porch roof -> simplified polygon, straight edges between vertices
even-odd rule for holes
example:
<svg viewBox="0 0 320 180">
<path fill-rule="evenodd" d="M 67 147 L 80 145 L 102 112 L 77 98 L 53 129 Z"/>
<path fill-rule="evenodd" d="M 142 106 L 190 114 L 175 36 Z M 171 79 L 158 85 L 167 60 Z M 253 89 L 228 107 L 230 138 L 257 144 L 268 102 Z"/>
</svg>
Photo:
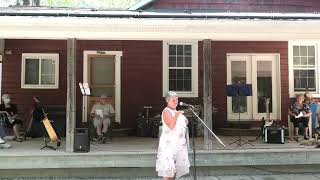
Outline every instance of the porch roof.
<svg viewBox="0 0 320 180">
<path fill-rule="evenodd" d="M 201 39 L 224 40 L 232 40 L 281 41 L 307 39 L 320 39 L 320 14 L 310 13 L 242 13 L 226 12 L 222 13 L 206 12 L 179 12 L 111 11 L 78 10 L 60 9 L 52 9 L 0 8 L 0 38 L 59 39 L 75 38 L 80 39 L 87 39 L 116 40 L 120 39 L 131 40 L 153 40 L 176 39 L 203 40 Z"/>
</svg>

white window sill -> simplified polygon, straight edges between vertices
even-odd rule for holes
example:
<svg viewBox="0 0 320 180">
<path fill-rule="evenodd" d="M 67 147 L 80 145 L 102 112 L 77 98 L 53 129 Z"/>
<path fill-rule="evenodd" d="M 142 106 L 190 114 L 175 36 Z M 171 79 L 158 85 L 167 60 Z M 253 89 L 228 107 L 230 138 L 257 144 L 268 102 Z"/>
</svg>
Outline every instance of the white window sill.
<svg viewBox="0 0 320 180">
<path fill-rule="evenodd" d="M 295 93 L 291 93 L 289 96 L 289 98 L 296 98 L 296 95 L 299 94 L 303 94 L 306 92 L 293 92 Z M 312 95 L 313 98 L 320 98 L 320 94 L 318 93 L 314 93 L 310 92 L 309 94 Z"/>
<path fill-rule="evenodd" d="M 58 89 L 58 86 L 23 86 L 20 88 L 25 89 Z"/>
</svg>

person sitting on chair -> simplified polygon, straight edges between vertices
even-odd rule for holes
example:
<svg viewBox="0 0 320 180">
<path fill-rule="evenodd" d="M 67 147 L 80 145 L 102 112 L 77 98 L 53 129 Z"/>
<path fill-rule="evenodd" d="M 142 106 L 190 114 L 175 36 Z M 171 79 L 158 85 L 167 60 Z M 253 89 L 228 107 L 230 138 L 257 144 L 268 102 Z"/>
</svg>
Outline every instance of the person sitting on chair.
<svg viewBox="0 0 320 180">
<path fill-rule="evenodd" d="M 20 135 L 20 128 L 22 124 L 22 122 L 21 120 L 17 118 L 17 106 L 11 103 L 11 99 L 9 94 L 3 94 L 2 99 L 3 103 L 0 106 L 1 119 L 3 120 L 6 127 L 11 128 L 13 129 L 15 136 L 15 140 L 19 142 L 22 142 L 22 138 Z"/>
<path fill-rule="evenodd" d="M 111 124 L 111 119 L 109 118 L 113 117 L 115 112 L 113 107 L 112 106 L 112 105 L 107 102 L 107 96 L 103 94 L 100 98 L 98 103 L 96 103 L 93 107 L 91 111 L 91 117 L 93 117 L 93 123 L 96 130 L 98 141 L 104 142 L 106 139 L 106 134 L 108 130 L 108 128 Z"/>
<path fill-rule="evenodd" d="M 298 135 L 299 127 L 299 123 L 302 123 L 304 128 L 304 139 L 307 140 L 309 139 L 308 135 L 308 127 L 309 119 L 312 113 L 308 105 L 304 103 L 304 95 L 302 94 L 300 94 L 296 96 L 296 102 L 293 103 L 290 107 L 288 114 L 290 117 L 290 121 L 293 122 L 294 126 L 294 138 L 297 142 L 298 140 Z"/>
</svg>

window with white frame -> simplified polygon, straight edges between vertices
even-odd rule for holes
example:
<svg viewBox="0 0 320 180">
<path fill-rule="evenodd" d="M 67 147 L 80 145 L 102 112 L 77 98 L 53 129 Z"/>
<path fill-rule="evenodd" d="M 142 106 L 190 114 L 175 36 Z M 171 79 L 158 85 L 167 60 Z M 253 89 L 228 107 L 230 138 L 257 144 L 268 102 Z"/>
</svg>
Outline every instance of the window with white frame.
<svg viewBox="0 0 320 180">
<path fill-rule="evenodd" d="M 59 54 L 55 54 L 47 53 L 49 54 L 31 53 L 23 53 L 22 56 L 21 87 L 24 88 L 33 88 L 50 89 L 54 89 L 58 88 L 59 72 Z"/>
<path fill-rule="evenodd" d="M 299 45 L 293 45 L 292 49 L 293 57 L 293 64 L 294 84 L 294 91 L 303 91 L 307 88 L 311 91 L 316 91 L 316 79 L 315 75 L 316 75 L 315 54 L 315 46 Z"/>
<path fill-rule="evenodd" d="M 174 91 L 178 93 L 182 97 L 198 97 L 198 81 L 197 77 L 198 71 L 198 42 L 186 43 L 179 43 L 163 42 L 163 48 L 164 52 L 163 55 L 164 59 L 163 64 L 163 96 L 168 91 Z"/>
</svg>

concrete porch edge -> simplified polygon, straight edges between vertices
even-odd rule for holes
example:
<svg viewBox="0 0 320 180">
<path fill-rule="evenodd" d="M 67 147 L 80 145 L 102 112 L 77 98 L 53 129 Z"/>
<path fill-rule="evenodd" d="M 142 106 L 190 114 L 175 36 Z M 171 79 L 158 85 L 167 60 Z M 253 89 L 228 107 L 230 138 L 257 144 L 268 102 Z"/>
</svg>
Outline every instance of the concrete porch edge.
<svg viewBox="0 0 320 180">
<path fill-rule="evenodd" d="M 100 167 L 114 168 L 119 167 L 124 168 L 129 167 L 131 168 L 136 167 L 140 168 L 155 167 L 156 157 L 156 152 L 100 152 L 78 153 L 72 153 L 60 151 L 54 151 L 46 154 L 47 151 L 42 151 L 45 153 L 37 154 L 29 153 L 27 152 L 16 155 L 0 153 L 0 169 L 41 169 L 64 168 L 102 168 Z M 204 167 L 213 166 L 217 167 L 221 166 L 261 166 L 284 165 L 320 165 L 320 154 L 318 149 L 249 149 L 229 150 L 225 150 L 203 151 L 198 151 L 196 155 L 196 165 Z M 189 153 L 189 158 L 192 165 L 192 152 Z"/>
</svg>

